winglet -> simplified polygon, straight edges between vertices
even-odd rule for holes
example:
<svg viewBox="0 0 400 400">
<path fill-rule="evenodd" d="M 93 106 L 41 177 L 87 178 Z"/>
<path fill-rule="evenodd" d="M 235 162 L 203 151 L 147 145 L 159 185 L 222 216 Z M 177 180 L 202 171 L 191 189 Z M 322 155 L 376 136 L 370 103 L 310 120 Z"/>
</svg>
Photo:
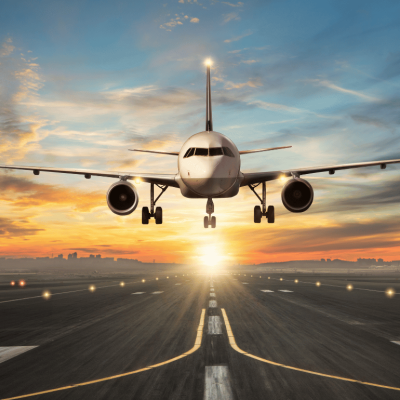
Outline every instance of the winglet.
<svg viewBox="0 0 400 400">
<path fill-rule="evenodd" d="M 206 61 L 207 71 L 206 92 L 206 131 L 213 131 L 212 113 L 211 96 L 211 88 L 210 71 L 211 63 L 212 63 L 210 59 L 209 59 L 207 60 Z"/>
</svg>

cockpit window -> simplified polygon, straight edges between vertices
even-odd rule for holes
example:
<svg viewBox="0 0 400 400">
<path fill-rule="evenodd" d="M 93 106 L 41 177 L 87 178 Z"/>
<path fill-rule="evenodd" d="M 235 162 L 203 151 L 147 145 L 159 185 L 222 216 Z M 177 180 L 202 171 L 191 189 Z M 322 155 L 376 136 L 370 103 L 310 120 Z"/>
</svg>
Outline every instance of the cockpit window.
<svg viewBox="0 0 400 400">
<path fill-rule="evenodd" d="M 196 148 L 196 150 L 195 155 L 198 156 L 208 156 L 208 149 L 206 148 Z"/>
<path fill-rule="evenodd" d="M 225 155 L 230 157 L 234 157 L 234 155 L 230 148 L 226 147 L 223 147 L 223 150 Z"/>
<path fill-rule="evenodd" d="M 216 148 L 210 148 L 209 151 L 209 155 L 212 156 L 216 156 L 223 155 L 223 153 L 222 148 L 218 147 L 214 147 Z"/>
<path fill-rule="evenodd" d="M 190 157 L 194 155 L 195 148 L 189 148 L 186 153 L 185 152 L 184 158 L 186 158 Z"/>
<path fill-rule="evenodd" d="M 184 156 L 184 158 L 188 158 L 195 155 L 198 156 L 214 156 L 225 155 L 230 157 L 234 157 L 234 155 L 231 149 L 227 147 L 214 147 L 209 149 L 205 148 L 189 148 L 186 152 Z"/>
</svg>

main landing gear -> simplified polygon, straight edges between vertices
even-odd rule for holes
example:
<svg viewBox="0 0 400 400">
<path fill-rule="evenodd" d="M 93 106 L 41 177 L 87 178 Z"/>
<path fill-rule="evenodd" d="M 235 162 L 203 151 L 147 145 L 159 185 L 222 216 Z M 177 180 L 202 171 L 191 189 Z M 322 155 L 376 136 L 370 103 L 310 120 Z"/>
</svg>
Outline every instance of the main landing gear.
<svg viewBox="0 0 400 400">
<path fill-rule="evenodd" d="M 216 227 L 216 217 L 214 216 L 211 217 L 211 214 L 214 213 L 214 204 L 212 198 L 208 198 L 207 204 L 206 207 L 206 213 L 210 214 L 209 215 L 204 217 L 204 228 L 208 228 L 211 224 L 212 229 Z"/>
<path fill-rule="evenodd" d="M 151 188 L 150 192 L 151 196 L 151 201 L 150 212 L 148 207 L 143 207 L 142 210 L 142 224 L 148 224 L 150 219 L 150 218 L 154 217 L 156 224 L 162 224 L 163 220 L 163 212 L 161 207 L 156 207 L 155 212 L 154 210 L 156 203 L 163 193 L 167 190 L 168 186 L 162 186 L 157 184 L 157 186 L 161 189 L 161 193 L 159 195 L 155 200 L 154 197 L 154 185 L 155 184 L 151 183 Z"/>
<path fill-rule="evenodd" d="M 260 197 L 256 192 L 255 189 L 257 187 L 261 184 L 259 183 L 255 185 L 249 185 L 249 187 L 258 198 L 261 202 L 262 208 L 262 210 L 260 206 L 255 206 L 254 209 L 254 223 L 260 223 L 263 216 L 267 218 L 268 223 L 274 223 L 275 219 L 274 206 L 268 206 L 268 209 L 266 209 L 266 183 L 262 181 L 262 200 Z"/>
</svg>

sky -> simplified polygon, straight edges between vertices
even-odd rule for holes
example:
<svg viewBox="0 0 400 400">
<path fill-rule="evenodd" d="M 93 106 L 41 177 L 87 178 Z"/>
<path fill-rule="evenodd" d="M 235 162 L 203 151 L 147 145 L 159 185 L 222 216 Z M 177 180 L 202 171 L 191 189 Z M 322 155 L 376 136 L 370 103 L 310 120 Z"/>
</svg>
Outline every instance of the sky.
<svg viewBox="0 0 400 400">
<path fill-rule="evenodd" d="M 0 7 L 0 147 L 2 164 L 84 168 L 143 173 L 177 173 L 177 157 L 134 153 L 127 149 L 138 148 L 178 151 L 188 137 L 205 129 L 205 58 L 212 58 L 213 129 L 230 137 L 240 150 L 292 145 L 292 149 L 242 156 L 242 172 L 264 171 L 331 164 L 400 158 L 399 130 L 400 120 L 400 3 L 396 1 L 245 1 L 237 2 L 206 0 L 140 1 L 52 1 L 2 0 Z M 89 182 L 81 177 L 44 173 L 34 177 L 30 172 L 0 171 L 0 257 L 47 256 L 77 252 L 79 257 L 94 254 L 159 262 L 200 263 L 214 259 L 221 263 L 260 263 L 301 259 L 378 257 L 400 260 L 400 166 L 390 165 L 383 172 L 377 167 L 307 176 L 315 191 L 314 203 L 306 213 L 292 214 L 281 203 L 282 181 L 267 183 L 267 203 L 276 206 L 276 224 L 253 223 L 253 208 L 259 201 L 246 186 L 234 198 L 214 200 L 217 229 L 203 229 L 206 201 L 182 198 L 179 189 L 169 188 L 158 203 L 164 208 L 164 225 L 141 225 L 141 207 L 149 205 L 150 184 L 138 184 L 139 207 L 131 216 L 116 216 L 108 209 L 105 196 L 114 179 L 93 177 Z"/>
</svg>

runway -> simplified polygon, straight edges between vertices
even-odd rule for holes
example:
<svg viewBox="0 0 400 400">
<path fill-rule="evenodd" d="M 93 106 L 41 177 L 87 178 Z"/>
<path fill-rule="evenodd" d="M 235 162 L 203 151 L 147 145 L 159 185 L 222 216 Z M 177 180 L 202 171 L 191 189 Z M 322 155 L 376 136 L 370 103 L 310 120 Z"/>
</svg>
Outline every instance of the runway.
<svg viewBox="0 0 400 400">
<path fill-rule="evenodd" d="M 0 399 L 30 398 L 35 399 L 204 399 L 400 399 L 400 344 L 400 321 L 399 317 L 400 295 L 385 296 L 388 286 L 400 293 L 400 282 L 394 278 L 376 278 L 357 276 L 274 275 L 238 273 L 214 276 L 178 274 L 157 277 L 141 275 L 125 277 L 123 287 L 119 280 L 105 278 L 94 283 L 87 279 L 54 282 L 36 281 L 22 289 L 0 285 Z M 41 296 L 45 290 L 52 294 L 46 299 Z M 2 361 L 2 349 L 8 358 Z M 351 291 L 346 288 L 350 283 L 353 287 Z"/>
</svg>

